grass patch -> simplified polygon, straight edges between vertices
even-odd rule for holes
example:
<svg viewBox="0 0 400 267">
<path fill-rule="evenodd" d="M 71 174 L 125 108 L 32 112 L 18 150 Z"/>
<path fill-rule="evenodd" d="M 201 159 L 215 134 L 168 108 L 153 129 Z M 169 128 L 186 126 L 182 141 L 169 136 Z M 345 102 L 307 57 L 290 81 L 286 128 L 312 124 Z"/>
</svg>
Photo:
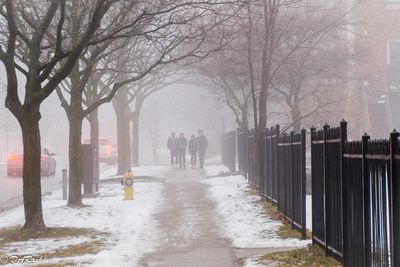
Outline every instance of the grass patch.
<svg viewBox="0 0 400 267">
<path fill-rule="evenodd" d="M 64 227 L 54 228 L 50 227 L 43 231 L 35 231 L 27 229 L 22 229 L 18 227 L 14 227 L 12 228 L 8 228 L 0 229 L 0 245 L 5 245 L 9 243 L 27 241 L 33 239 L 47 239 L 45 238 L 60 239 L 69 237 L 84 236 L 89 236 L 98 233 L 98 232 L 92 229 L 82 228 L 68 228 Z"/>
<path fill-rule="evenodd" d="M 0 229 L 0 248 L 10 247 L 11 251 L 3 251 L 2 253 L 9 255 L 17 254 L 21 257 L 30 255 L 24 255 L 23 247 L 13 247 L 13 242 L 21 242 L 48 239 L 51 241 L 60 241 L 64 239 L 79 238 L 85 237 L 91 240 L 79 244 L 75 244 L 55 249 L 45 253 L 39 253 L 33 256 L 41 256 L 48 259 L 57 259 L 69 257 L 73 257 L 90 254 L 96 254 L 105 247 L 106 242 L 110 235 L 108 233 L 97 231 L 93 229 L 83 228 L 66 228 L 68 227 L 48 228 L 43 231 L 38 231 L 26 230 L 14 227 L 16 228 L 8 228 Z M 63 266 L 66 264 L 58 261 L 57 263 L 51 264 L 45 266 Z"/>
<path fill-rule="evenodd" d="M 292 238 L 302 239 L 301 238 L 301 233 L 294 229 L 293 230 L 291 225 L 277 209 L 276 205 L 275 207 L 271 202 L 262 199 L 258 202 L 263 208 L 266 214 L 273 219 L 276 220 L 283 222 L 278 231 L 278 236 L 285 239 Z M 312 235 L 312 234 L 308 229 L 306 233 L 307 237 L 311 239 Z"/>
<path fill-rule="evenodd" d="M 313 267 L 326 266 L 331 267 L 338 266 L 342 265 L 334 259 L 330 257 L 326 257 L 324 252 L 321 248 L 316 245 L 311 245 L 306 248 L 283 252 L 279 252 L 267 254 L 260 257 L 259 261 L 264 262 L 262 261 L 270 262 L 272 261 L 277 263 L 279 267 L 300 266 L 308 266 Z"/>
<path fill-rule="evenodd" d="M 306 248 L 296 249 L 290 251 L 270 253 L 264 255 L 257 258 L 261 262 L 276 262 L 280 267 L 299 266 L 308 266 L 313 267 L 326 266 L 330 267 L 337 266 L 341 266 L 341 264 L 333 258 L 325 256 L 325 252 L 318 245 L 311 245 Z M 291 224 L 285 220 L 284 216 L 277 210 L 277 207 L 270 202 L 262 199 L 258 202 L 263 208 L 264 212 L 273 219 L 283 222 L 277 233 L 279 237 L 285 239 L 294 238 L 301 239 L 301 233 L 298 231 L 292 228 Z M 307 238 L 312 239 L 312 233 L 307 230 Z M 254 190 L 251 194 L 255 194 Z"/>
</svg>

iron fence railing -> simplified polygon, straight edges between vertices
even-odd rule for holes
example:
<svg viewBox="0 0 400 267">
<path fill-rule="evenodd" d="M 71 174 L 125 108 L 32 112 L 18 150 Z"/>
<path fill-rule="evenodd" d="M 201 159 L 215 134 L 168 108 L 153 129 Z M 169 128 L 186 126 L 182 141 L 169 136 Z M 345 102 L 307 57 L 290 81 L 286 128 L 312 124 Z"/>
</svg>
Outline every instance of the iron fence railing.
<svg viewBox="0 0 400 267">
<path fill-rule="evenodd" d="M 226 166 L 232 171 L 235 171 L 236 169 L 236 131 L 230 131 L 232 132 L 225 133 L 222 137 L 222 163 Z"/>
<path fill-rule="evenodd" d="M 311 128 L 311 172 L 312 208 L 312 242 L 322 247 L 325 251 L 327 256 L 331 256 L 342 262 L 344 266 L 400 266 L 400 150 L 399 133 L 393 132 L 387 140 L 370 140 L 369 135 L 364 135 L 361 140 L 347 141 L 347 122 L 341 121 L 339 128 L 326 125 L 321 129 Z M 276 205 L 279 211 L 294 228 L 302 232 L 302 236 L 306 239 L 306 131 L 288 134 L 280 133 L 279 125 L 259 132 L 259 137 L 254 130 L 241 129 L 235 134 L 231 133 L 225 135 L 223 139 L 223 154 L 231 153 L 236 155 L 236 148 L 232 149 L 232 135 L 237 139 L 237 156 L 239 171 L 248 178 L 250 184 L 256 187 L 266 199 Z M 236 156 L 223 155 L 223 159 L 227 166 L 234 166 L 232 161 Z"/>
</svg>

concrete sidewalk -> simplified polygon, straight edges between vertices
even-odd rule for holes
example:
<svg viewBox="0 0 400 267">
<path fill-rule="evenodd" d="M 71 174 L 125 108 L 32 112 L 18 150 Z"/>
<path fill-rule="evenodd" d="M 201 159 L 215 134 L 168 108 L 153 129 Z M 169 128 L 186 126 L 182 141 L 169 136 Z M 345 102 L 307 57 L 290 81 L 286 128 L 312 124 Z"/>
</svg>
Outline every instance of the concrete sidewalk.
<svg viewBox="0 0 400 267">
<path fill-rule="evenodd" d="M 222 227 L 225 227 L 224 223 L 217 213 L 216 208 L 216 204 L 208 195 L 208 185 L 201 180 L 207 179 L 206 174 L 203 170 L 195 169 L 179 170 L 181 169 L 170 169 L 172 170 L 164 172 L 165 184 L 162 194 L 162 201 L 159 213 L 156 218 L 160 232 L 159 244 L 155 252 L 145 255 L 140 262 L 140 266 L 162 266 L 175 267 L 180 266 L 184 267 L 188 266 L 195 267 L 199 266 L 216 267 L 231 267 L 242 266 L 244 258 L 275 252 L 290 250 L 294 248 L 279 248 L 241 249 L 233 248 L 230 240 L 224 237 L 222 233 Z M 272 262 L 266 266 L 275 266 L 275 263 Z"/>
<path fill-rule="evenodd" d="M 163 192 L 161 212 L 157 217 L 161 234 L 160 243 L 156 252 L 144 256 L 141 266 L 241 266 L 240 262 L 236 259 L 235 252 L 231 246 L 229 240 L 223 238 L 219 227 L 223 227 L 222 222 L 218 218 L 215 208 L 215 203 L 208 198 L 207 193 L 207 186 L 199 181 L 206 178 L 204 171 L 196 169 L 180 170 L 175 169 L 164 173 L 164 177 L 166 177 L 165 188 Z"/>
</svg>

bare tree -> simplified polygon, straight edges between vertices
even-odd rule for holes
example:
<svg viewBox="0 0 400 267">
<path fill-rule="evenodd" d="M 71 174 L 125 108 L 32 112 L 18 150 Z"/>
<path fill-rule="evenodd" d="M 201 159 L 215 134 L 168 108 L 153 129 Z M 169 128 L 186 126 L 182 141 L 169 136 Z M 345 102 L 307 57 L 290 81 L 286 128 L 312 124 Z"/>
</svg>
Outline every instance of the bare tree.
<svg viewBox="0 0 400 267">
<path fill-rule="evenodd" d="M 346 99 L 346 88 L 351 78 L 348 71 L 349 67 L 348 63 L 351 55 L 344 49 L 346 40 L 342 37 L 343 32 L 336 28 L 332 28 L 328 31 L 317 38 L 311 39 L 304 43 L 287 61 L 279 70 L 274 79 L 271 86 L 272 90 L 271 95 L 276 94 L 275 100 L 283 99 L 285 110 L 288 109 L 288 125 L 286 129 L 292 128 L 294 131 L 299 132 L 305 120 L 312 121 L 312 119 L 320 115 L 326 116 L 326 110 L 330 111 L 333 106 L 338 110 L 343 108 L 341 104 Z M 288 45 L 281 49 L 290 49 L 290 41 Z"/>
<path fill-rule="evenodd" d="M 21 127 L 24 147 L 23 168 L 23 188 L 25 219 L 24 228 L 35 229 L 45 229 L 42 212 L 40 179 L 41 175 L 40 161 L 41 155 L 41 143 L 39 121 L 41 117 L 40 108 L 43 102 L 69 74 L 82 53 L 99 29 L 103 18 L 112 4 L 112 1 L 100 0 L 87 2 L 85 8 L 86 12 L 83 16 L 85 23 L 72 45 L 71 41 L 72 25 L 67 18 L 71 16 L 73 12 L 66 0 L 54 0 L 41 3 L 30 1 L 5 0 L 1 2 L 1 14 L 2 18 L 0 38 L 0 59 L 5 66 L 7 77 L 7 89 L 6 106 L 17 119 Z M 25 86 L 19 86 L 17 72 L 25 76 Z M 22 101 L 19 95 L 21 91 L 25 94 Z"/>
<path fill-rule="evenodd" d="M 81 59 L 81 63 L 76 65 L 70 76 L 70 87 L 66 87 L 64 91 L 70 95 L 70 101 L 63 96 L 63 92 L 59 87 L 57 91 L 63 106 L 66 110 L 70 125 L 70 142 L 69 146 L 70 174 L 70 187 L 68 205 L 73 206 L 82 206 L 81 191 L 81 168 L 80 153 L 82 120 L 101 105 L 112 100 L 118 90 L 131 83 L 138 81 L 146 76 L 159 66 L 186 60 L 204 58 L 224 45 L 228 36 L 217 36 L 214 46 L 204 45 L 204 40 L 215 37 L 209 34 L 218 25 L 230 18 L 232 14 L 223 15 L 220 11 L 223 6 L 216 1 L 195 2 L 189 1 L 177 1 L 167 4 L 163 1 L 153 3 L 128 2 L 128 10 L 136 10 L 131 13 L 125 13 L 118 8 L 111 11 L 116 12 L 117 24 L 116 30 L 108 29 L 112 34 L 104 36 L 92 44 L 87 53 Z M 93 71 L 95 65 L 100 69 L 108 69 L 104 76 L 99 78 L 107 91 L 107 95 L 95 101 L 83 110 L 83 93 Z M 129 164 L 128 154 L 120 157 L 119 161 L 124 160 L 124 165 Z M 119 48 L 117 52 L 113 50 L 115 46 Z M 112 56 L 104 59 L 104 54 Z M 81 19 L 75 19 L 79 23 Z M 123 145 L 120 141 L 121 150 Z M 123 93 L 119 96 L 124 97 Z"/>
</svg>

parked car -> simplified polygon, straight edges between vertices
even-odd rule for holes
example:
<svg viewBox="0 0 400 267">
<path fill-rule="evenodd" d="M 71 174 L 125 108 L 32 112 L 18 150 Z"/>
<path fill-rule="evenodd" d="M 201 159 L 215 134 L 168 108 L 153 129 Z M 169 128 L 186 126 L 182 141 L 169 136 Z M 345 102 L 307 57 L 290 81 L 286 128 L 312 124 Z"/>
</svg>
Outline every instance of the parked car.
<svg viewBox="0 0 400 267">
<path fill-rule="evenodd" d="M 99 155 L 99 162 L 102 162 L 108 164 L 116 164 L 117 160 L 117 151 L 116 146 L 112 144 L 112 143 L 109 139 L 105 138 L 99 138 L 98 143 L 99 149 L 98 147 Z M 84 144 L 90 144 L 90 138 L 89 140 L 88 138 L 84 140 Z"/>
<path fill-rule="evenodd" d="M 50 153 L 45 147 L 43 150 L 42 148 L 41 159 L 41 175 L 44 176 L 50 176 L 55 174 L 56 172 L 56 160 L 54 157 L 54 153 Z M 22 176 L 23 172 L 23 153 L 20 153 L 16 152 L 18 153 L 13 153 L 8 156 L 7 163 L 7 175 L 10 176 Z"/>
</svg>

